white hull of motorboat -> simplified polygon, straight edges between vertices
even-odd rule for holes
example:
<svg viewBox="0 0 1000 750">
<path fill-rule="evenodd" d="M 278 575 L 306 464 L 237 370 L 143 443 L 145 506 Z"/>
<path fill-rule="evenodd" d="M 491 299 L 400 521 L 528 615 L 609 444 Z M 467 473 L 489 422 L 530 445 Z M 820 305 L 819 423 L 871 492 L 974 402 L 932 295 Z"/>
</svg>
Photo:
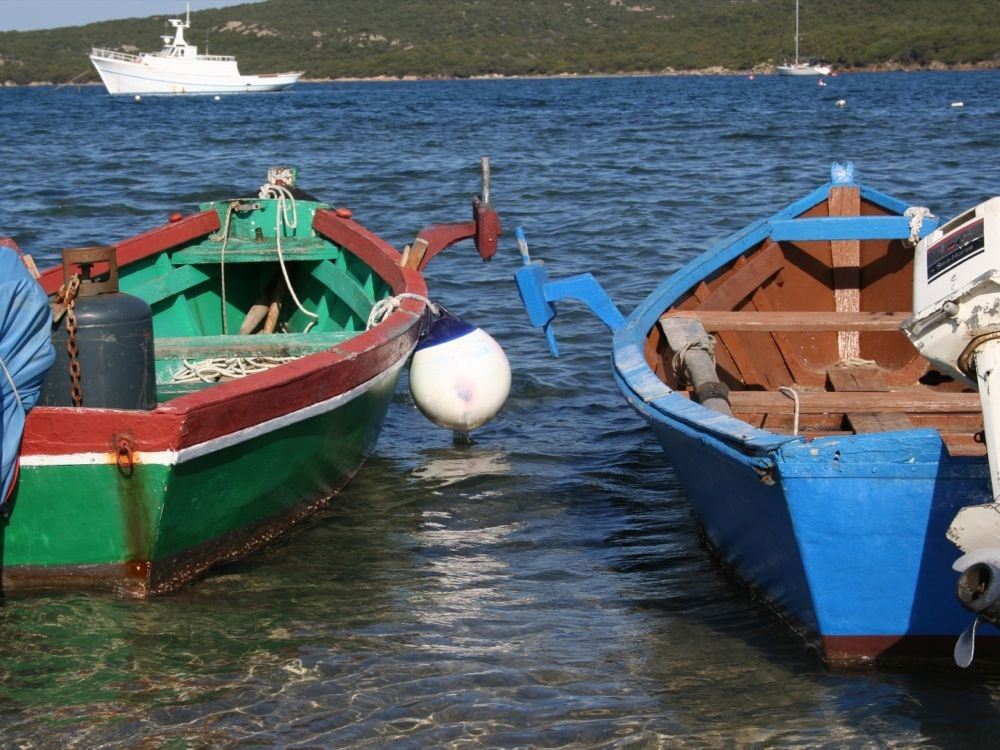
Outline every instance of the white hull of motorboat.
<svg viewBox="0 0 1000 750">
<path fill-rule="evenodd" d="M 94 50 L 90 57 L 109 93 L 113 95 L 129 94 L 162 95 L 185 94 L 224 94 L 254 92 L 279 91 L 290 87 L 298 81 L 302 74 L 298 72 L 258 75 L 239 75 L 235 60 L 212 60 L 168 59 L 149 55 L 133 56 L 101 50 Z"/>
</svg>

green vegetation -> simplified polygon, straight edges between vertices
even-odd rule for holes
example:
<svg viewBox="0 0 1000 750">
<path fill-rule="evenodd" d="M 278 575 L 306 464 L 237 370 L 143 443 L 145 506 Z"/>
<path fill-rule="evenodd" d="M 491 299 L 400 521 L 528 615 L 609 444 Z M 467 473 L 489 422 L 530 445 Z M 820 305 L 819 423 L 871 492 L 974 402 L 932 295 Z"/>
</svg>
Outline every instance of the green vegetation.
<svg viewBox="0 0 1000 750">
<path fill-rule="evenodd" d="M 243 73 L 305 70 L 307 78 L 402 76 L 437 77 L 626 73 L 702 70 L 764 70 L 793 53 L 794 0 L 268 0 L 193 13 L 187 41 L 213 53 L 236 55 Z M 1000 0 L 801 0 L 801 54 L 822 58 L 840 68 L 883 66 L 917 67 L 971 65 L 994 67 L 1000 60 Z M 155 51 L 162 44 L 158 36 L 168 33 L 164 15 L 37 31 L 0 33 L 0 80 L 17 84 L 99 80 L 86 57 L 92 46 L 129 51 Z M 178 17 L 185 5 L 178 0 Z"/>
</svg>

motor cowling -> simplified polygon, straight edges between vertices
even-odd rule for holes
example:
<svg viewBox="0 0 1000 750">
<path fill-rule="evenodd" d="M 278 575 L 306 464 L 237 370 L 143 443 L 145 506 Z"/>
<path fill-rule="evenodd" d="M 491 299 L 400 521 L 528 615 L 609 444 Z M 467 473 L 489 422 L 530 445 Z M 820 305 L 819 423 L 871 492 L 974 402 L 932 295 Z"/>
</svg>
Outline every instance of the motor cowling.
<svg viewBox="0 0 1000 750">
<path fill-rule="evenodd" d="M 79 286 L 69 309 L 55 311 L 52 337 L 56 352 L 56 362 L 47 375 L 38 404 L 45 406 L 82 406 L 94 408 L 149 410 L 156 406 L 155 364 L 151 308 L 143 299 L 119 291 L 117 263 L 113 246 L 66 249 L 63 253 L 64 290 L 68 288 L 79 267 Z M 108 272 L 97 279 L 90 276 L 91 267 L 108 266 Z M 74 388 L 73 361 L 78 364 L 78 389 Z M 74 396 L 75 390 L 81 399 L 78 405 Z"/>
</svg>

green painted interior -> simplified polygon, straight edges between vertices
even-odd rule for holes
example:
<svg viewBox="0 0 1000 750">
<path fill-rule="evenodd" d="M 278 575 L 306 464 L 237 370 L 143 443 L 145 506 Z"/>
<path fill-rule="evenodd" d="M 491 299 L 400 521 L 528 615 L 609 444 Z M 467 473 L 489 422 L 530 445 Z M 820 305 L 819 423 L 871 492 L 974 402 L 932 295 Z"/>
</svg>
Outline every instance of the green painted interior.
<svg viewBox="0 0 1000 750">
<path fill-rule="evenodd" d="M 247 356 L 292 356 L 320 351 L 366 328 L 368 316 L 375 302 L 391 293 L 388 286 L 369 266 L 341 246 L 319 235 L 311 227 L 315 211 L 325 205 L 309 201 L 296 201 L 294 220 L 289 203 L 283 211 L 276 200 L 248 199 L 202 206 L 219 214 L 222 230 L 167 252 L 122 267 L 120 278 L 121 291 L 141 297 L 150 303 L 153 313 L 158 398 L 161 402 L 200 388 L 206 384 L 177 384 L 170 381 L 184 365 L 184 360 Z M 275 334 L 238 335 L 240 326 L 252 305 L 270 302 L 269 290 L 281 289 L 281 309 Z M 320 317 L 316 320 L 300 310 L 295 298 L 309 311 Z"/>
</svg>

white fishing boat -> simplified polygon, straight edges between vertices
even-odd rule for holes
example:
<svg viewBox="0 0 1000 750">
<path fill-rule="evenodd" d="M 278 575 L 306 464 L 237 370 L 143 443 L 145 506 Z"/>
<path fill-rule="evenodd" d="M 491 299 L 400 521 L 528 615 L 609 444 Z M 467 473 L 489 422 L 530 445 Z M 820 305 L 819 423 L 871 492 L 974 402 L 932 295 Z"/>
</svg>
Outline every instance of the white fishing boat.
<svg viewBox="0 0 1000 750">
<path fill-rule="evenodd" d="M 831 69 L 829 65 L 812 62 L 800 62 L 799 55 L 799 41 L 800 37 L 799 24 L 799 4 L 796 0 L 794 47 L 794 62 L 777 65 L 777 74 L 787 76 L 823 76 L 830 75 Z"/>
<path fill-rule="evenodd" d="M 197 46 L 188 44 L 184 37 L 184 30 L 190 28 L 190 9 L 185 19 L 168 19 L 175 30 L 174 36 L 163 35 L 164 46 L 159 52 L 135 54 L 93 47 L 90 57 L 110 95 L 133 94 L 222 94 L 246 92 L 279 91 L 292 87 L 304 73 L 298 72 L 252 75 L 240 75 L 234 56 L 198 54 Z"/>
</svg>

